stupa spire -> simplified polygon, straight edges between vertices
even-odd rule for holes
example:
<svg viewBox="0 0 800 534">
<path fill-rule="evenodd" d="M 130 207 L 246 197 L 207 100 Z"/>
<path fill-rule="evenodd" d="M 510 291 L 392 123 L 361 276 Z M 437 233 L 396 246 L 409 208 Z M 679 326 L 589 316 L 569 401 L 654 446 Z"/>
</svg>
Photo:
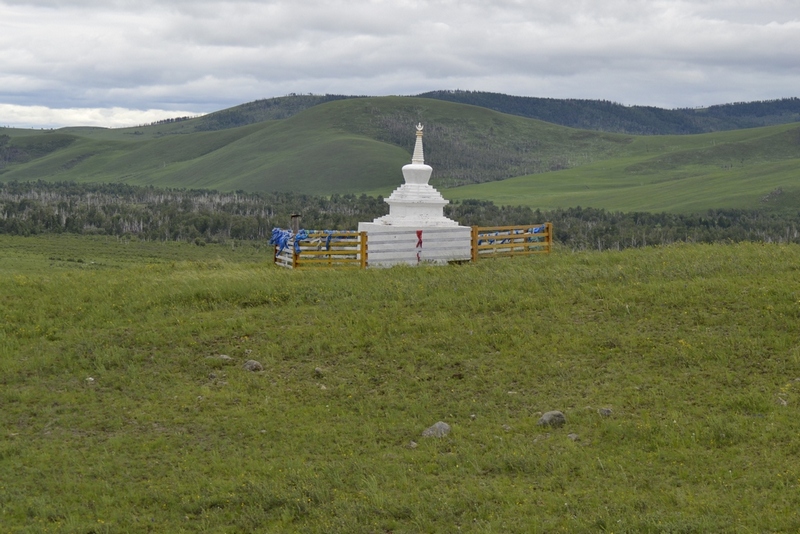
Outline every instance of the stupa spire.
<svg viewBox="0 0 800 534">
<path fill-rule="evenodd" d="M 420 122 L 416 127 L 416 140 L 413 154 L 412 159 L 412 164 L 424 164 L 424 157 L 422 140 L 423 132 L 423 126 Z"/>
</svg>

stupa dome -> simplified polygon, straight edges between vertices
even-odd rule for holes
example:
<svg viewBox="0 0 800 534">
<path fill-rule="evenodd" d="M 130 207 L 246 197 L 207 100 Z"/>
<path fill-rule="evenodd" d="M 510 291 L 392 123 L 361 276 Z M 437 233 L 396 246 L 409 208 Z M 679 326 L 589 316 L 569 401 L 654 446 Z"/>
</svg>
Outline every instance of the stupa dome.
<svg viewBox="0 0 800 534">
<path fill-rule="evenodd" d="M 450 202 L 443 198 L 441 194 L 428 183 L 433 169 L 424 162 L 423 139 L 423 125 L 419 123 L 416 127 L 416 140 L 411 163 L 406 165 L 402 169 L 405 183 L 396 189 L 385 201 L 390 207 L 390 214 L 374 220 L 376 224 L 408 226 L 458 226 L 457 222 L 443 216 L 443 207 Z"/>
</svg>

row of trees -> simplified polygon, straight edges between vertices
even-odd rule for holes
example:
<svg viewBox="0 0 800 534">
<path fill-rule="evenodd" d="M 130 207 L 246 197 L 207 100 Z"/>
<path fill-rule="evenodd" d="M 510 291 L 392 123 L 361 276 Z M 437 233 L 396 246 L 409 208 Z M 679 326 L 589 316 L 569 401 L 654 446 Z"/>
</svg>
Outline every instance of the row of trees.
<svg viewBox="0 0 800 534">
<path fill-rule="evenodd" d="M 536 210 L 522 206 L 511 206 L 499 207 L 488 201 L 468 200 L 448 206 L 449 215 L 465 225 L 491 226 L 509 224 L 527 224 L 531 222 L 553 222 L 554 240 L 573 250 L 595 250 L 620 249 L 653 245 L 664 245 L 680 242 L 697 242 L 702 243 L 750 241 L 755 242 L 800 243 L 800 212 L 789 213 L 758 210 L 710 210 L 703 214 L 688 215 L 663 213 L 634 212 L 630 213 L 612 212 L 600 209 L 576 207 L 546 211 Z"/>
<path fill-rule="evenodd" d="M 388 212 L 388 207 L 381 197 L 337 195 L 327 198 L 290 193 L 221 193 L 217 191 L 161 189 L 120 184 L 34 183 L 0 183 L 0 233 L 19 235 L 54 233 L 99 234 L 154 240 L 177 240 L 201 242 L 223 242 L 227 240 L 267 240 L 274 227 L 288 228 L 292 214 L 301 214 L 303 227 L 309 229 L 355 229 L 360 221 L 370 221 Z M 488 226 L 553 222 L 556 241 L 573 250 L 597 249 L 602 250 L 669 244 L 677 242 L 728 242 L 751 241 L 800 243 L 800 213 L 781 213 L 756 210 L 713 210 L 701 215 L 685 215 L 661 213 L 623 213 L 580 207 L 544 211 L 518 206 L 498 206 L 489 201 L 467 200 L 446 205 L 445 214 L 465 225 Z"/>
<path fill-rule="evenodd" d="M 0 233 L 23 235 L 50 233 L 104 234 L 154 240 L 196 240 L 211 241 L 268 239 L 273 227 L 288 227 L 292 214 L 301 214 L 304 226 L 311 228 L 342 229 L 354 228 L 360 220 L 371 220 L 387 212 L 387 206 L 381 198 L 350 195 L 335 195 L 329 198 L 289 193 L 221 193 L 217 191 L 164 189 L 116 184 L 81 184 L 69 182 L 53 183 L 40 182 L 0 184 Z"/>
</svg>

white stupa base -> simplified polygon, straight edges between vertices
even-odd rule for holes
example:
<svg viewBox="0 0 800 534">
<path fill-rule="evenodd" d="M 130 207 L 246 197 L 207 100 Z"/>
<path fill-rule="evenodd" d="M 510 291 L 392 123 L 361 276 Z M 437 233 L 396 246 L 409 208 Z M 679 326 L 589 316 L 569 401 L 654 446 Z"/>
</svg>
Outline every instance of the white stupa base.
<svg viewBox="0 0 800 534">
<path fill-rule="evenodd" d="M 359 223 L 358 231 L 367 233 L 367 261 L 369 266 L 389 266 L 401 264 L 415 265 L 420 264 L 443 264 L 454 261 L 469 261 L 471 257 L 471 227 L 459 226 L 455 221 L 440 217 L 429 224 L 418 220 L 407 225 L 389 224 L 381 222 L 381 218 L 369 223 L 365 222 Z"/>
<path fill-rule="evenodd" d="M 404 214 L 396 214 L 399 210 L 394 210 L 390 214 L 374 219 L 372 223 L 363 222 L 358 224 L 360 229 L 361 225 L 372 224 L 381 226 L 410 227 L 459 227 L 458 222 L 440 215 L 442 211 L 440 207 L 438 214 L 434 211 L 430 212 L 420 211 L 422 210 L 410 211 L 405 217 Z"/>
</svg>

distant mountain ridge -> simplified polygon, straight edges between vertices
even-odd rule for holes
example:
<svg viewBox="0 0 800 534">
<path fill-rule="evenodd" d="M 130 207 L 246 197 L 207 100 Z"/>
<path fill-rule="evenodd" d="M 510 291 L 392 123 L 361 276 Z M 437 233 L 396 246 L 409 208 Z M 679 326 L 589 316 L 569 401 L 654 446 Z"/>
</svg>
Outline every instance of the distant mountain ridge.
<svg viewBox="0 0 800 534">
<path fill-rule="evenodd" d="M 800 98 L 794 97 L 767 101 L 731 103 L 695 109 L 685 108 L 672 110 L 646 106 L 628 106 L 603 100 L 561 99 L 512 96 L 496 92 L 458 91 L 433 91 L 416 96 L 424 98 L 430 98 L 483 107 L 501 112 L 575 128 L 598 131 L 643 135 L 698 134 L 790 123 L 800 121 Z"/>
</svg>

